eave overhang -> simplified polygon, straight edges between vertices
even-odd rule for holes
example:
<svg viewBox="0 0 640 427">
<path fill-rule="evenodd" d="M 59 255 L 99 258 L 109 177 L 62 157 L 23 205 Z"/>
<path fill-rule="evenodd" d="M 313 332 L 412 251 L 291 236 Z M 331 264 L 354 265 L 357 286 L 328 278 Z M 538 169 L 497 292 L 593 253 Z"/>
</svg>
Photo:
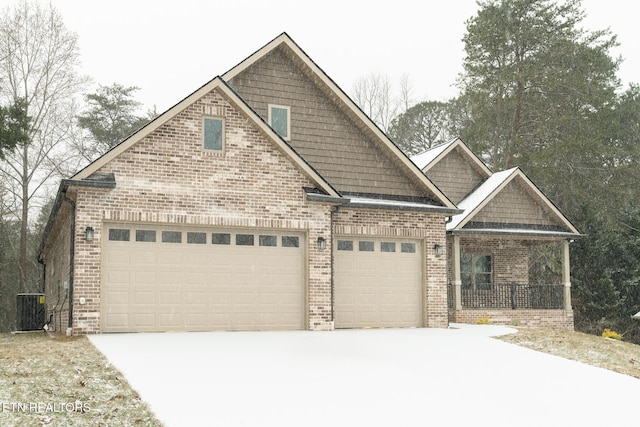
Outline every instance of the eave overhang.
<svg viewBox="0 0 640 427">
<path fill-rule="evenodd" d="M 341 206 L 360 209 L 390 210 L 397 211 L 424 212 L 437 213 L 446 216 L 456 215 L 462 212 L 461 210 L 417 201 L 392 199 L 381 197 L 368 197 L 349 195 L 343 195 L 339 197 L 332 196 L 320 193 L 310 189 L 305 189 L 307 201 L 325 203 Z"/>
<path fill-rule="evenodd" d="M 38 258 L 41 260 L 45 248 L 50 234 L 58 215 L 58 213 L 65 199 L 68 189 L 73 187 L 101 189 L 110 190 L 116 188 L 116 184 L 115 175 L 111 173 L 109 174 L 95 174 L 83 179 L 63 179 L 60 184 L 53 206 L 43 233 L 42 241 L 38 251 Z"/>
</svg>

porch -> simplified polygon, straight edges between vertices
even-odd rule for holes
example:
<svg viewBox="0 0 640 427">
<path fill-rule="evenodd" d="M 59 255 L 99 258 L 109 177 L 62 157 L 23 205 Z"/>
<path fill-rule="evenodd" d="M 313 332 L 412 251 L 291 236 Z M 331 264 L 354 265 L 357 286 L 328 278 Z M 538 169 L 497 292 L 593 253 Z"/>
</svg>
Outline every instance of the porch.
<svg viewBox="0 0 640 427">
<path fill-rule="evenodd" d="M 517 326 L 546 327 L 573 330 L 573 312 L 571 304 L 571 287 L 569 269 L 569 240 L 523 238 L 519 236 L 454 235 L 449 238 L 449 281 L 447 291 L 449 321 L 457 323 L 487 323 Z M 553 271 L 539 269 L 536 260 L 541 252 L 545 255 L 545 266 L 550 262 L 554 263 Z"/>
</svg>

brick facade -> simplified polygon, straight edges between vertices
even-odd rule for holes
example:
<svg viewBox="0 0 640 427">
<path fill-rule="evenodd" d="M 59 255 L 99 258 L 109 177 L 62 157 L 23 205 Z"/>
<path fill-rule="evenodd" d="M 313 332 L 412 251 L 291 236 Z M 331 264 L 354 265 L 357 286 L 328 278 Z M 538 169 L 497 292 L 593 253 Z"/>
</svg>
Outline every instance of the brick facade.
<svg viewBox="0 0 640 427">
<path fill-rule="evenodd" d="M 50 255 L 47 260 L 44 279 L 47 285 L 45 289 L 46 312 L 47 314 L 46 321 L 50 321 L 49 327 L 53 330 L 59 332 L 65 332 L 68 325 L 69 306 L 68 291 L 70 280 L 70 231 L 71 221 L 69 216 L 66 216 L 65 220 L 61 223 L 53 245 L 55 249 Z"/>
<path fill-rule="evenodd" d="M 462 237 L 460 244 L 461 254 L 467 253 L 471 254 L 488 255 L 492 255 L 493 278 L 493 282 L 502 284 L 513 283 L 517 283 L 522 284 L 529 283 L 529 247 L 524 241 L 511 239 L 491 238 L 480 238 Z M 453 261 L 452 239 L 448 240 L 448 271 L 449 277 L 453 277 L 452 265 Z"/>
<path fill-rule="evenodd" d="M 167 123 L 104 166 L 99 173 L 114 173 L 118 187 L 112 190 L 79 188 L 71 195 L 76 203 L 73 334 L 100 332 L 100 309 L 102 227 L 105 221 L 157 224 L 203 225 L 208 226 L 282 229 L 304 231 L 308 233 L 308 329 L 331 329 L 330 272 L 330 251 L 317 251 L 315 243 L 316 235 L 330 236 L 330 205 L 306 202 L 303 188 L 316 186 L 283 153 L 218 93 L 209 93 Z M 211 107 L 225 119 L 226 133 L 224 154 L 204 152 L 200 130 L 203 116 Z M 47 258 L 62 259 L 70 250 L 63 229 Z M 93 242 L 84 241 L 84 231 L 87 226 L 94 227 L 95 234 Z M 49 279 L 47 289 L 55 289 Z"/>
<path fill-rule="evenodd" d="M 477 323 L 479 319 L 486 319 L 492 324 L 511 326 L 534 327 L 542 327 L 560 329 L 574 330 L 574 323 L 573 310 L 545 310 L 539 309 L 533 310 L 509 310 L 487 309 L 475 309 L 471 310 L 452 310 L 449 314 L 449 322 L 473 324 Z"/>
<path fill-rule="evenodd" d="M 456 321 L 478 317 L 479 311 L 448 313 L 447 282 L 452 275 L 451 243 L 447 244 L 445 217 L 456 212 L 452 203 L 418 171 L 307 56 L 284 33 L 226 74 L 209 82 L 148 126 L 102 157 L 61 187 L 41 254 L 47 263 L 45 282 L 48 312 L 57 331 L 66 331 L 69 307 L 73 308 L 72 330 L 74 334 L 95 333 L 101 330 L 103 251 L 107 224 L 121 223 L 159 227 L 186 226 L 227 229 L 293 231 L 306 235 L 305 304 L 305 328 L 312 330 L 333 330 L 333 239 L 335 235 L 408 238 L 422 242 L 422 325 L 430 327 L 447 327 L 450 315 Z M 528 283 L 528 246 L 517 239 L 462 237 L 461 253 L 492 254 L 494 283 Z M 477 217 L 486 221 L 520 218 L 519 209 L 510 209 L 527 201 L 530 216 L 547 222 L 548 209 L 539 209 L 536 196 L 513 183 L 491 206 L 491 218 Z M 453 169 L 443 162 L 440 179 L 455 170 L 455 182 L 447 183 L 458 199 L 477 186 L 485 172 L 466 167 L 461 156 Z M 516 316 L 492 312 L 491 317 L 505 322 L 572 323 L 572 312 L 535 311 Z M 383 204 L 355 207 L 349 204 L 349 193 L 400 200 L 412 195 L 413 200 L 435 200 L 427 212 L 421 211 L 427 204 L 403 204 L 402 210 Z M 267 123 L 269 104 L 288 106 L 291 132 L 287 141 L 278 138 Z M 203 122 L 205 117 L 223 119 L 223 149 L 218 151 L 203 149 Z M 115 177 L 115 188 L 89 184 L 92 175 Z M 95 233 L 92 242 L 85 239 L 85 228 L 92 227 Z M 319 236 L 327 240 L 325 250 L 315 247 Z M 436 257 L 434 246 L 443 246 L 445 253 Z M 306 193 L 308 188 L 319 189 L 309 198 Z M 65 297 L 72 288 L 72 302 Z M 506 219 L 496 213 L 508 211 Z"/>
</svg>

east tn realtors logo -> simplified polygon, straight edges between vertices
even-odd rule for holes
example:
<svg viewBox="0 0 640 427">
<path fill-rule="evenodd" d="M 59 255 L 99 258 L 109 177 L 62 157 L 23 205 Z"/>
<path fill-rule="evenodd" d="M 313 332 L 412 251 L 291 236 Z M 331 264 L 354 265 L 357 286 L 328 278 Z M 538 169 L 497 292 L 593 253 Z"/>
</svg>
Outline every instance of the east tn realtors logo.
<svg viewBox="0 0 640 427">
<path fill-rule="evenodd" d="M 90 411 L 90 406 L 88 403 L 76 402 L 70 402 L 66 403 L 62 402 L 54 403 L 30 402 L 2 402 L 0 405 L 0 412 L 36 413 L 85 413 Z"/>
</svg>

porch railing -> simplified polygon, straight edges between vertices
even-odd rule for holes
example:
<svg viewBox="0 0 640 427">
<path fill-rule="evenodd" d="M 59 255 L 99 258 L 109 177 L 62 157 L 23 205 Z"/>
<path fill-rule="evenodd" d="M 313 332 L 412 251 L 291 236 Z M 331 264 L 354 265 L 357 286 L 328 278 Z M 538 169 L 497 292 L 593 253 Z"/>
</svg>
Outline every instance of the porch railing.
<svg viewBox="0 0 640 427">
<path fill-rule="evenodd" d="M 461 301 L 463 309 L 483 309 L 487 308 L 496 309 L 560 309 L 564 308 L 564 286 L 557 284 L 524 284 L 511 283 L 507 284 L 492 284 L 490 289 L 484 290 L 461 289 Z M 448 284 L 448 300 L 449 308 L 454 308 L 455 304 L 455 298 L 453 290 L 453 285 Z"/>
</svg>

